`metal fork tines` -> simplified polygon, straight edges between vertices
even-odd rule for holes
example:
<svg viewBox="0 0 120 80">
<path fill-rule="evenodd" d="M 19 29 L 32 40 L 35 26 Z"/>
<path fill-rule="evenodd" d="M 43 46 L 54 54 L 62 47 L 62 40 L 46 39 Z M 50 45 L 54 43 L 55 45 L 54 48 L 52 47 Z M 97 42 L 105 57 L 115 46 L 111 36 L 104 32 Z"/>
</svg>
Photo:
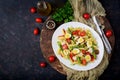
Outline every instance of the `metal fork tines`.
<svg viewBox="0 0 120 80">
<path fill-rule="evenodd" d="M 92 17 L 94 22 L 96 26 L 96 29 L 102 40 L 105 46 L 107 52 L 110 54 L 112 50 L 111 46 L 106 36 L 105 35 L 105 34 L 101 26 L 102 26 L 102 25 L 99 20 L 96 16 L 94 16 Z"/>
</svg>

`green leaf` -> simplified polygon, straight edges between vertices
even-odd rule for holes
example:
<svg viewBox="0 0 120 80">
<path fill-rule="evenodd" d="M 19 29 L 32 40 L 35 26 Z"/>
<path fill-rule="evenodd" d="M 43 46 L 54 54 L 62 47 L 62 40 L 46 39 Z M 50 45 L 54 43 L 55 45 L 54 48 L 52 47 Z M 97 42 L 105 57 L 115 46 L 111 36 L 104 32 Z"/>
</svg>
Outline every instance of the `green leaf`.
<svg viewBox="0 0 120 80">
<path fill-rule="evenodd" d="M 68 33 L 72 34 L 72 33 L 69 27 L 68 26 L 68 31 L 67 29 Z"/>
<path fill-rule="evenodd" d="M 61 51 L 62 50 L 63 52 L 62 45 L 62 44 L 58 41 L 57 43 Z"/>
<path fill-rule="evenodd" d="M 65 23 L 69 21 L 70 20 L 66 19 L 64 21 Z"/>
<path fill-rule="evenodd" d="M 95 53 L 92 53 L 93 56 L 96 60 L 96 56 L 97 57 Z"/>
<path fill-rule="evenodd" d="M 55 21 L 62 22 L 68 22 L 72 20 L 73 18 L 73 10 L 71 5 L 68 0 L 63 7 L 59 8 L 56 9 L 54 15 L 53 13 L 52 17 Z M 60 18 L 60 19 L 59 20 L 59 18 Z"/>
<path fill-rule="evenodd" d="M 72 20 L 73 20 L 73 16 L 69 16 L 69 19 Z"/>
<path fill-rule="evenodd" d="M 77 60 L 79 64 L 81 64 L 81 60 L 80 57 L 77 57 Z"/>
</svg>

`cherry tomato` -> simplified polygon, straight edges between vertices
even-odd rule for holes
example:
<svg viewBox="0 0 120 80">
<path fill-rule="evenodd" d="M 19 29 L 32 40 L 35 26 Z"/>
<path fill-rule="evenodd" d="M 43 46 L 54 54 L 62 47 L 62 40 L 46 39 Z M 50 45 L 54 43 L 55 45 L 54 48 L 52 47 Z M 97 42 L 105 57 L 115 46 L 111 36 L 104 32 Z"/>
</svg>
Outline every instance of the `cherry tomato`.
<svg viewBox="0 0 120 80">
<path fill-rule="evenodd" d="M 50 56 L 48 57 L 49 61 L 50 62 L 54 62 L 56 58 L 54 57 L 56 56 Z"/>
<path fill-rule="evenodd" d="M 62 47 L 64 49 L 68 49 L 68 48 L 67 44 L 63 44 Z"/>
<path fill-rule="evenodd" d="M 40 62 L 39 66 L 40 64 L 40 68 L 41 66 L 42 68 L 46 67 L 46 63 L 44 62 Z"/>
<path fill-rule="evenodd" d="M 73 35 L 77 35 L 77 31 L 73 31 L 72 34 Z"/>
<path fill-rule="evenodd" d="M 86 54 L 86 50 L 82 50 L 82 53 L 85 54 Z"/>
<path fill-rule="evenodd" d="M 42 18 L 37 18 L 34 20 L 38 23 L 42 23 Z"/>
<path fill-rule="evenodd" d="M 86 34 L 85 30 L 84 32 L 83 30 L 80 34 L 80 36 L 85 36 Z"/>
<path fill-rule="evenodd" d="M 91 55 L 91 61 L 94 61 L 95 59 L 93 55 Z"/>
<path fill-rule="evenodd" d="M 72 62 L 74 62 L 73 56 L 75 55 L 73 53 L 69 53 L 71 54 L 69 55 Z"/>
<path fill-rule="evenodd" d="M 105 33 L 107 37 L 111 37 L 112 35 L 112 30 L 107 30 Z"/>
<path fill-rule="evenodd" d="M 36 13 L 37 11 L 38 10 L 34 7 L 31 7 L 30 10 L 31 13 Z"/>
<path fill-rule="evenodd" d="M 35 34 L 33 35 L 38 35 L 40 32 L 39 28 L 35 28 L 33 32 Z"/>
<path fill-rule="evenodd" d="M 86 52 L 87 55 L 90 55 L 90 52 Z"/>
<path fill-rule="evenodd" d="M 77 32 L 78 37 L 79 35 L 80 37 L 81 32 L 79 29 Z"/>
<path fill-rule="evenodd" d="M 84 58 L 82 61 L 83 66 L 84 65 L 88 64 L 87 63 L 87 62 Z"/>
<path fill-rule="evenodd" d="M 88 19 L 90 18 L 90 14 L 88 13 L 84 13 L 83 16 L 83 18 L 87 20 Z"/>
<path fill-rule="evenodd" d="M 79 35 L 80 34 L 80 30 L 76 30 L 71 33 L 74 35 Z"/>
<path fill-rule="evenodd" d="M 69 43 L 71 43 L 71 39 L 69 38 L 65 40 Z"/>
</svg>

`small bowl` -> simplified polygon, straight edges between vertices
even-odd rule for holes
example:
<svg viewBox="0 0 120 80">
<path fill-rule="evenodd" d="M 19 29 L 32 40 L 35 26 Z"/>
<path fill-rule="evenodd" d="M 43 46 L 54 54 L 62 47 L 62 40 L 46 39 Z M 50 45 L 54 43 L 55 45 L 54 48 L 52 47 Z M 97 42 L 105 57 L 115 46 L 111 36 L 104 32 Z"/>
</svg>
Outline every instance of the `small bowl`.
<svg viewBox="0 0 120 80">
<path fill-rule="evenodd" d="M 56 25 L 54 21 L 52 20 L 48 20 L 46 23 L 46 27 L 49 29 L 54 29 Z"/>
</svg>

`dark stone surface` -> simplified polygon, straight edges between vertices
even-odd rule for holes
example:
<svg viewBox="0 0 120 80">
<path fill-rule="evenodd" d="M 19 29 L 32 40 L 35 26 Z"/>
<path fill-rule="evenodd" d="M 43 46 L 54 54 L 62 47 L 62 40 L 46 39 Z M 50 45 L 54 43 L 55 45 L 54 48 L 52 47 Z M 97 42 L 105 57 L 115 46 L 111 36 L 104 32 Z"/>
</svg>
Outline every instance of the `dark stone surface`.
<svg viewBox="0 0 120 80">
<path fill-rule="evenodd" d="M 59 73 L 52 68 L 51 68 L 49 64 L 48 64 L 46 68 L 40 68 L 39 66 L 39 62 L 43 61 L 47 62 L 46 61 L 42 55 L 42 53 L 40 49 L 39 40 L 40 36 L 34 36 L 33 33 L 34 28 L 37 27 L 41 28 L 43 24 L 39 24 L 35 22 L 35 18 L 38 17 L 42 17 L 44 21 L 47 17 L 43 17 L 38 14 L 31 14 L 29 10 L 32 6 L 36 6 L 36 2 L 37 4 L 38 0 L 0 0 L 0 80 L 45 80 L 53 80 L 51 79 L 58 80 L 66 80 L 66 76 L 63 75 Z M 120 80 L 120 53 L 119 51 L 120 45 L 120 2 L 119 0 L 99 0 L 102 4 L 106 11 L 108 20 L 109 20 L 115 34 L 116 40 L 116 42 L 114 52 L 111 58 L 110 63 L 108 67 L 105 71 L 100 78 L 100 80 Z M 46 0 L 54 4 L 56 3 L 54 2 L 65 2 L 65 0 Z M 61 6 L 60 4 L 56 4 L 57 6 Z"/>
</svg>

